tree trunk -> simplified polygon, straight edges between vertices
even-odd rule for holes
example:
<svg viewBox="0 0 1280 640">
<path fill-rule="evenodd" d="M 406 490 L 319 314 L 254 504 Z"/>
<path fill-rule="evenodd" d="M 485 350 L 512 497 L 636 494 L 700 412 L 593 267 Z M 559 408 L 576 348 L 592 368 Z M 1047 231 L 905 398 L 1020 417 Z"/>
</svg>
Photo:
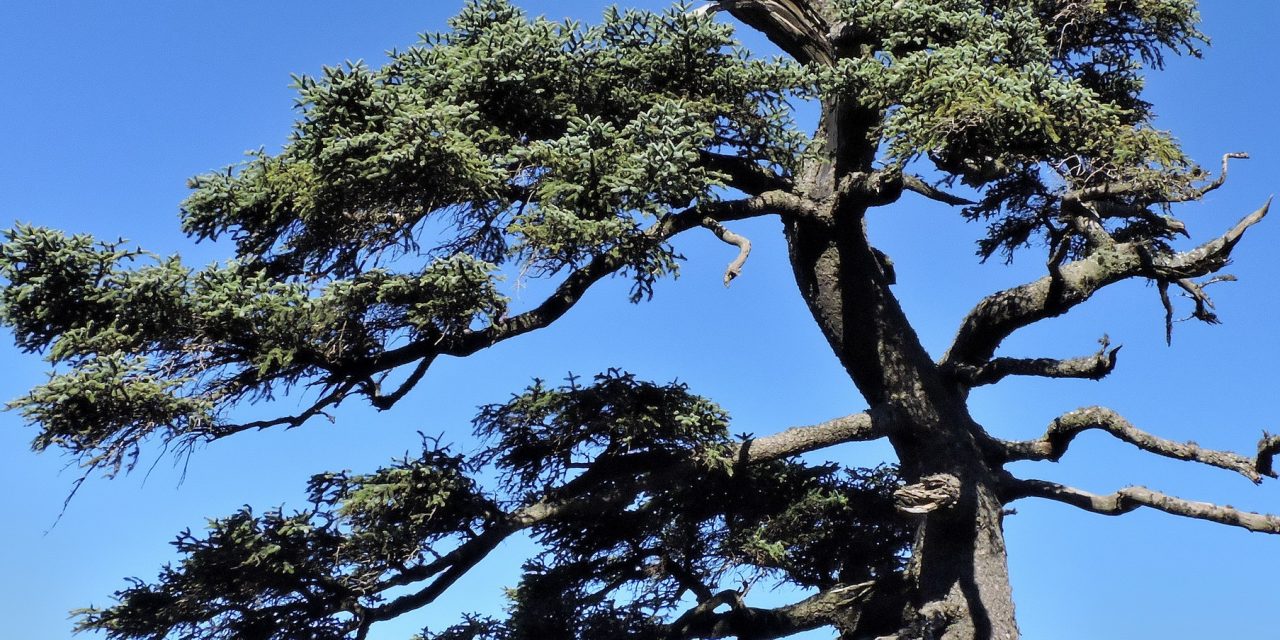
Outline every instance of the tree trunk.
<svg viewBox="0 0 1280 640">
<path fill-rule="evenodd" d="M 910 606 L 902 613 L 900 638 L 1017 639 L 1002 527 L 1002 503 L 996 493 L 996 477 L 975 437 L 981 430 L 967 414 L 963 393 L 945 380 L 919 341 L 892 292 L 884 258 L 870 246 L 865 232 L 864 207 L 833 205 L 826 222 L 790 221 L 786 229 L 795 278 L 812 314 L 857 388 L 872 406 L 886 407 L 894 417 L 891 438 L 908 484 L 932 477 L 955 478 L 956 499 L 922 516 L 907 575 Z M 829 165 L 811 170 L 805 187 L 829 203 L 837 173 Z"/>
</svg>

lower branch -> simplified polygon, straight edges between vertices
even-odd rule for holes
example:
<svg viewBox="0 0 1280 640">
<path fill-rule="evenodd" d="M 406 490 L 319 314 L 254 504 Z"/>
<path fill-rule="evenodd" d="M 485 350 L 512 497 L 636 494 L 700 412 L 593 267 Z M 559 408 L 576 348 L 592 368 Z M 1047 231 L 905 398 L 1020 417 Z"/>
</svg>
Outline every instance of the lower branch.
<svg viewBox="0 0 1280 640">
<path fill-rule="evenodd" d="M 1265 437 L 1259 448 L 1259 456 L 1252 460 L 1239 454 L 1205 448 L 1193 443 L 1180 443 L 1158 437 L 1137 428 L 1113 410 L 1101 407 L 1091 407 L 1072 411 L 1054 420 L 1042 438 L 1036 440 L 1002 443 L 1008 460 L 1058 461 L 1066 452 L 1073 439 L 1082 432 L 1089 430 L 1102 430 L 1143 450 L 1173 459 L 1195 462 L 1239 473 L 1257 484 L 1264 476 L 1277 477 L 1271 468 L 1271 459 L 1280 447 L 1280 443 L 1270 443 L 1274 438 Z"/>
<path fill-rule="evenodd" d="M 707 217 L 702 221 L 702 225 L 712 231 L 719 239 L 728 244 L 735 246 L 739 249 L 739 254 L 727 267 L 723 280 L 724 284 L 727 288 L 732 281 L 741 274 L 741 270 L 749 257 L 752 246 L 750 240 L 729 230 L 712 218 Z"/>
<path fill-rule="evenodd" d="M 773 609 L 746 607 L 738 591 L 725 591 L 689 610 L 669 626 L 666 636 L 667 640 L 708 639 L 735 637 L 756 640 L 771 640 L 826 626 L 851 629 L 856 627 L 864 606 L 871 600 L 877 582 L 872 581 L 853 585 L 836 586 L 820 592 L 797 603 Z M 728 611 L 716 612 L 717 607 L 730 606 Z"/>
<path fill-rule="evenodd" d="M 1211 503 L 1191 501 L 1156 492 L 1143 487 L 1128 487 L 1108 495 L 1099 495 L 1056 483 L 1038 480 L 1015 480 L 1010 487 L 1010 501 L 1028 497 L 1054 500 L 1099 514 L 1113 516 L 1123 515 L 1141 507 L 1153 508 L 1170 514 L 1244 528 L 1254 532 L 1280 534 L 1280 516 L 1241 511 L 1229 506 L 1223 506 Z"/>
</svg>

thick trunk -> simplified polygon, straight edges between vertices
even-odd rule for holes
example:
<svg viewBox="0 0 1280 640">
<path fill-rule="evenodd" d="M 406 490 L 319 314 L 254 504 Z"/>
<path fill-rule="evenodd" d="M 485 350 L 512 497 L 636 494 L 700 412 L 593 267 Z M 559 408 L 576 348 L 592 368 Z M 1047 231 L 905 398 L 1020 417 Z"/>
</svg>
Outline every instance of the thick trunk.
<svg viewBox="0 0 1280 640">
<path fill-rule="evenodd" d="M 915 334 L 890 288 L 891 280 L 880 255 L 868 244 L 864 222 L 865 208 L 833 209 L 827 224 L 791 220 L 786 228 L 795 276 L 811 312 L 856 386 L 871 405 L 888 409 L 894 416 L 891 438 L 908 483 L 941 473 L 959 480 L 959 499 L 922 516 L 907 578 L 912 601 L 902 616 L 902 638 L 1003 639 L 1017 638 L 1002 528 L 1002 504 L 996 494 L 994 474 L 974 436 L 979 430 L 967 413 L 962 392 L 945 381 Z M 810 172 L 806 186 L 816 195 L 830 194 L 837 172 L 827 165 Z"/>
</svg>

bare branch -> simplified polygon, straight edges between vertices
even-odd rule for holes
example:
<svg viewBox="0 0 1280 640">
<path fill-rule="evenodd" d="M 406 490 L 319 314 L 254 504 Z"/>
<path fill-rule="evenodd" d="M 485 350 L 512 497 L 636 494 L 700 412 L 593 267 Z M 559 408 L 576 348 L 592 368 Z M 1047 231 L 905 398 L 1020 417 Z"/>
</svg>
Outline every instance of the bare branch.
<svg viewBox="0 0 1280 640">
<path fill-rule="evenodd" d="M 1158 281 L 1172 281 L 1203 276 L 1217 271 L 1229 262 L 1231 252 L 1247 229 L 1266 217 L 1270 204 L 1270 199 L 1264 206 L 1240 220 L 1232 229 L 1192 250 L 1167 256 L 1153 256 L 1142 243 L 1123 243 L 1101 248 L 1082 259 L 1062 265 L 1057 272 L 1033 282 L 999 292 L 980 301 L 966 317 L 949 351 L 942 359 L 943 366 L 953 368 L 966 364 L 973 366 L 990 360 L 1001 342 L 1016 330 L 1044 319 L 1061 315 L 1086 300 L 1103 287 L 1132 277 L 1145 277 Z"/>
<path fill-rule="evenodd" d="M 1158 437 L 1137 428 L 1113 410 L 1101 407 L 1088 407 L 1067 413 L 1052 422 L 1043 437 L 1037 440 L 1003 443 L 1009 460 L 1043 460 L 1058 461 L 1066 452 L 1073 439 L 1082 432 L 1089 430 L 1103 431 L 1142 450 L 1173 459 L 1195 462 L 1235 472 L 1258 484 L 1264 476 L 1276 477 L 1270 468 L 1270 460 L 1275 451 L 1280 450 L 1280 443 L 1270 443 L 1266 436 L 1260 445 L 1258 458 L 1252 460 L 1239 454 L 1205 448 L 1193 443 L 1180 443 Z"/>
<path fill-rule="evenodd" d="M 965 366 L 955 371 L 957 378 L 963 383 L 972 387 L 994 384 L 1009 376 L 1035 376 L 1039 377 L 1101 380 L 1113 371 L 1117 363 L 1117 356 L 1122 346 L 1111 348 L 1109 340 L 1105 335 L 1100 341 L 1101 347 L 1098 352 L 1090 356 L 1062 360 L 1046 358 L 1024 359 L 1003 357 L 994 359 L 979 367 Z"/>
<path fill-rule="evenodd" d="M 917 176 L 908 174 L 903 174 L 902 179 L 903 188 L 939 202 L 954 206 L 967 206 L 977 203 L 941 190 L 934 186 L 929 184 Z"/>
<path fill-rule="evenodd" d="M 1127 487 L 1106 496 L 1090 493 L 1073 487 L 1040 480 L 1014 480 L 1010 485 L 1010 501 L 1029 497 L 1047 499 L 1065 503 L 1094 513 L 1113 516 L 1123 515 L 1141 507 L 1153 508 L 1170 514 L 1244 528 L 1250 531 L 1280 535 L 1280 516 L 1242 511 L 1229 506 L 1223 506 L 1211 503 L 1191 501 L 1171 496 L 1142 487 Z"/>
<path fill-rule="evenodd" d="M 749 256 L 752 246 L 750 240 L 729 230 L 715 220 L 708 217 L 703 220 L 703 226 L 712 231 L 719 239 L 728 244 L 738 247 L 739 253 L 735 260 L 730 263 L 726 269 L 723 280 L 725 287 L 729 286 L 732 280 L 739 276 Z"/>
<path fill-rule="evenodd" d="M 877 440 L 888 435 L 892 419 L 886 411 L 874 409 L 867 412 L 851 415 L 810 426 L 794 427 L 770 436 L 759 438 L 746 438 L 741 444 L 736 456 L 739 465 L 786 458 L 848 442 Z"/>
</svg>

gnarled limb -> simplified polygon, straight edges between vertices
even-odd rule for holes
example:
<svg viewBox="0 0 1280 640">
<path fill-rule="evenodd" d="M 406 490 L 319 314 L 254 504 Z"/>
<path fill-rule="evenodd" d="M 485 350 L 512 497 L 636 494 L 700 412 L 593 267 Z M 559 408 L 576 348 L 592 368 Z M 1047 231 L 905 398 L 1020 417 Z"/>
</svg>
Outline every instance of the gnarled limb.
<svg viewBox="0 0 1280 640">
<path fill-rule="evenodd" d="M 1100 248 L 1084 258 L 1061 266 L 1056 276 L 1051 274 L 1036 281 L 996 293 L 980 301 L 965 318 L 951 347 L 940 363 L 945 367 L 956 368 L 965 365 L 976 365 L 990 360 L 1001 342 L 1015 331 L 1038 321 L 1065 313 L 1107 285 L 1134 277 L 1144 277 L 1159 281 L 1172 281 L 1203 276 L 1217 271 L 1227 264 L 1232 250 L 1247 230 L 1266 216 L 1270 205 L 1270 199 L 1262 207 L 1242 219 L 1230 230 L 1192 250 L 1167 256 L 1152 256 L 1144 244 L 1122 243 Z"/>
<path fill-rule="evenodd" d="M 750 240 L 729 230 L 712 218 L 708 217 L 703 220 L 703 226 L 712 231 L 719 239 L 728 244 L 735 246 L 739 249 L 739 254 L 727 267 L 723 279 L 724 286 L 728 287 L 732 281 L 741 274 L 741 270 L 749 256 L 752 246 Z"/>
<path fill-rule="evenodd" d="M 1139 429 L 1114 411 L 1103 407 L 1089 407 L 1070 412 L 1054 420 L 1041 438 L 1036 440 L 1003 443 L 1008 460 L 1059 460 L 1066 452 L 1073 439 L 1082 432 L 1093 429 L 1104 431 L 1145 451 L 1169 458 L 1200 463 L 1239 473 L 1255 483 L 1261 482 L 1263 476 L 1277 477 L 1270 467 L 1271 458 L 1280 447 L 1280 443 L 1272 442 L 1273 438 L 1265 437 L 1259 446 L 1259 456 L 1253 459 L 1234 453 L 1205 448 L 1193 443 L 1180 443 L 1155 436 Z"/>
<path fill-rule="evenodd" d="M 1110 374 L 1116 366 L 1118 353 L 1122 347 L 1109 348 L 1109 341 L 1105 336 L 1100 342 L 1101 348 L 1095 355 L 1068 359 L 1035 358 L 1031 359 L 999 357 L 979 366 L 962 366 L 954 372 L 956 379 L 967 386 L 973 387 L 994 384 L 1009 376 L 1032 376 L 1054 378 L 1065 378 L 1099 380 Z"/>
<path fill-rule="evenodd" d="M 877 585 L 875 581 L 850 585 L 836 585 L 796 603 L 772 609 L 749 607 L 744 604 L 742 594 L 732 590 L 724 591 L 690 609 L 667 627 L 667 640 L 708 639 L 731 637 L 771 640 L 826 626 L 835 626 L 844 630 L 856 629 L 863 610 L 873 598 Z M 726 605 L 730 607 L 726 612 L 716 612 L 717 608 Z"/>
<path fill-rule="evenodd" d="M 1072 487 L 1042 480 L 1014 480 L 1009 483 L 1009 501 L 1027 498 L 1041 498 L 1057 501 L 1099 514 L 1114 516 L 1123 515 L 1141 507 L 1148 507 L 1175 515 L 1239 527 L 1261 533 L 1280 534 L 1280 516 L 1243 511 L 1230 507 L 1204 502 L 1190 501 L 1140 487 L 1127 487 L 1108 495 L 1098 495 Z"/>
</svg>

